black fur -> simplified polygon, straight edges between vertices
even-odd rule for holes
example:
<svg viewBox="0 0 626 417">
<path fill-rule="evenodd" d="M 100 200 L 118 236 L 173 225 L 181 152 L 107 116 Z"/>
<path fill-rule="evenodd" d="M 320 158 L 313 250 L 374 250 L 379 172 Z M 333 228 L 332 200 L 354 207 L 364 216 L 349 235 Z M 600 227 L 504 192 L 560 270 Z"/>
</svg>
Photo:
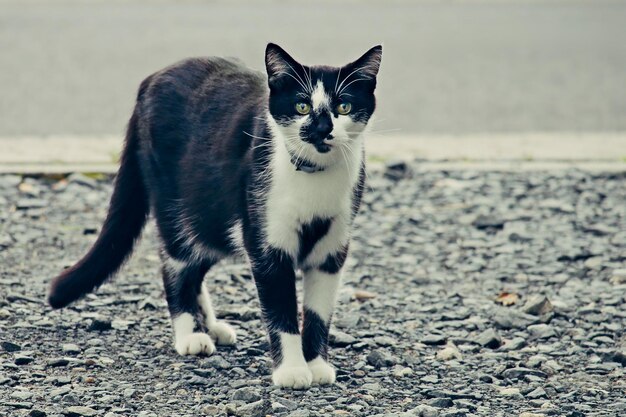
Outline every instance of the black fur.
<svg viewBox="0 0 626 417">
<path fill-rule="evenodd" d="M 141 84 L 136 106 L 128 127 L 125 146 L 107 218 L 96 243 L 82 260 L 53 280 L 49 297 L 50 304 L 56 308 L 62 307 L 90 292 L 114 274 L 129 255 L 150 211 L 155 217 L 162 244 L 164 262 L 163 275 L 169 308 L 173 318 L 184 312 L 194 314 L 199 310 L 198 297 L 204 275 L 215 262 L 240 250 L 229 237 L 229 230 L 236 224 L 241 225 L 245 250 L 251 260 L 252 270 L 269 332 L 273 357 L 278 365 L 281 360 L 279 332 L 299 334 L 295 280 L 295 270 L 330 228 L 332 219 L 320 218 L 300 226 L 300 253 L 294 258 L 280 249 L 265 246 L 263 239 L 264 215 L 263 196 L 271 176 L 265 175 L 272 156 L 270 142 L 272 138 L 267 111 L 278 124 L 287 126 L 296 118 L 295 103 L 306 99 L 306 90 L 296 79 L 309 77 L 313 84 L 321 79 L 325 84 L 337 85 L 345 80 L 343 93 L 332 97 L 332 110 L 343 100 L 351 100 L 353 111 L 348 117 L 364 124 L 373 113 L 375 105 L 374 92 L 381 51 L 380 47 L 373 48 L 359 60 L 342 68 L 302 66 L 276 45 L 269 44 L 266 53 L 267 78 L 233 60 L 218 58 L 197 58 L 185 60 L 150 76 Z M 320 353 L 325 357 L 329 323 L 322 323 L 314 312 L 305 310 L 304 323 L 307 356 L 313 358 Z M 302 140 L 314 144 L 320 153 L 325 153 L 323 141 L 331 130 L 333 112 L 317 114 L 301 133 Z M 347 246 L 331 254 L 319 268 L 330 273 L 339 272 L 347 253 Z M 362 165 L 359 180 L 353 190 L 353 217 L 359 208 L 365 172 Z M 168 268 L 168 260 L 185 264 L 180 268 Z M 286 76 L 285 70 L 296 76 Z"/>
</svg>

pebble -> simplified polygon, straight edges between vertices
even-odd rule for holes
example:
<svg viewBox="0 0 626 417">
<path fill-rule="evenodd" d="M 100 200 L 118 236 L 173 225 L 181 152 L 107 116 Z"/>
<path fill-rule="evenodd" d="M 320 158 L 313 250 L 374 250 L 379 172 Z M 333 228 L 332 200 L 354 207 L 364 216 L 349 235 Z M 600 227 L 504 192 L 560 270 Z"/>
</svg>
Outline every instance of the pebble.
<svg viewBox="0 0 626 417">
<path fill-rule="evenodd" d="M 79 346 L 75 344 L 64 344 L 63 343 L 62 348 L 63 353 L 73 355 L 81 353 L 81 350 Z"/>
<path fill-rule="evenodd" d="M 495 330 L 491 329 L 487 329 L 480 334 L 475 338 L 475 342 L 480 345 L 488 348 L 495 349 L 499 348 L 502 344 L 502 340 L 499 334 Z"/>
<path fill-rule="evenodd" d="M 0 347 L 7 352 L 14 352 L 19 351 L 21 350 L 21 346 L 15 343 L 7 341 L 4 341 L 0 342 Z"/>
<path fill-rule="evenodd" d="M 34 361 L 34 358 L 30 356 L 22 355 L 15 355 L 14 359 L 14 363 L 17 365 L 24 365 L 29 364 Z"/>
<path fill-rule="evenodd" d="M 368 354 L 366 359 L 369 364 L 377 368 L 381 368 L 390 366 L 395 364 L 398 361 L 388 353 L 384 351 L 380 350 L 374 350 Z"/>
<path fill-rule="evenodd" d="M 532 399 L 544 398 L 548 396 L 547 395 L 544 389 L 540 387 L 539 387 L 526 394 L 526 397 Z"/>
<path fill-rule="evenodd" d="M 549 312 L 553 311 L 553 305 L 547 297 L 543 296 L 536 296 L 532 298 L 524 305 L 523 310 L 527 314 L 535 315 L 537 316 L 549 313 Z"/>
<path fill-rule="evenodd" d="M 528 375 L 536 376 L 541 378 L 545 378 L 548 376 L 543 372 L 535 369 L 531 369 L 522 367 L 513 368 L 507 369 L 502 372 L 503 377 L 511 379 L 518 379 Z"/>
<path fill-rule="evenodd" d="M 535 338 L 542 339 L 546 339 L 551 337 L 556 336 L 556 332 L 552 326 L 545 324 L 537 324 L 528 326 L 528 330 L 531 335 Z"/>
<path fill-rule="evenodd" d="M 94 409 L 89 407 L 83 406 L 70 406 L 72 407 L 68 407 L 65 414 L 69 417 L 81 417 L 79 416 L 89 417 L 96 416 L 99 412 Z"/>
<path fill-rule="evenodd" d="M 441 361 L 458 360 L 462 360 L 462 354 L 455 345 L 450 344 L 436 353 L 436 358 Z"/>
<path fill-rule="evenodd" d="M 272 409 L 270 400 L 260 400 L 255 402 L 247 404 L 237 408 L 235 411 L 235 415 L 239 417 L 264 417 L 271 412 Z"/>
<path fill-rule="evenodd" d="M 234 401 L 243 401 L 247 403 L 259 401 L 261 399 L 261 395 L 255 390 L 251 388 L 245 387 L 236 390 L 232 395 L 231 398 Z"/>
</svg>

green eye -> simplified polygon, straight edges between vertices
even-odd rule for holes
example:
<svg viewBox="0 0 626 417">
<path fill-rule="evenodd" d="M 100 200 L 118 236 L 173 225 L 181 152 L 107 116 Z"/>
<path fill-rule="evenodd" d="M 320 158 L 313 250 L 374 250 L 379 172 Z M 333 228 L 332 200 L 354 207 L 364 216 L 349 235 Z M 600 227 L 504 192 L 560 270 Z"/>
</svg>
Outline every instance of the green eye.
<svg viewBox="0 0 626 417">
<path fill-rule="evenodd" d="M 309 113 L 311 108 L 311 107 L 308 103 L 300 102 L 295 105 L 296 111 L 300 114 L 305 115 Z"/>
<path fill-rule="evenodd" d="M 351 109 L 351 103 L 342 103 L 337 106 L 337 112 L 342 115 L 346 115 L 350 113 Z"/>
</svg>

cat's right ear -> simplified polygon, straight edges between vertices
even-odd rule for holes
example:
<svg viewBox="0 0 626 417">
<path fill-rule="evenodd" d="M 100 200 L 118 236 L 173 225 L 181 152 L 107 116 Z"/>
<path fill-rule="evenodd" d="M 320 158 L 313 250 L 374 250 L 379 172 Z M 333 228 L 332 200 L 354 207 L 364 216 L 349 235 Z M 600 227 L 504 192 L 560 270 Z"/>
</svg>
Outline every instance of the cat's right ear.
<svg viewBox="0 0 626 417">
<path fill-rule="evenodd" d="M 273 43 L 268 43 L 265 53 L 265 62 L 268 79 L 269 87 L 276 87 L 280 84 L 280 80 L 292 73 L 300 65 L 283 49 L 279 46 Z"/>
</svg>

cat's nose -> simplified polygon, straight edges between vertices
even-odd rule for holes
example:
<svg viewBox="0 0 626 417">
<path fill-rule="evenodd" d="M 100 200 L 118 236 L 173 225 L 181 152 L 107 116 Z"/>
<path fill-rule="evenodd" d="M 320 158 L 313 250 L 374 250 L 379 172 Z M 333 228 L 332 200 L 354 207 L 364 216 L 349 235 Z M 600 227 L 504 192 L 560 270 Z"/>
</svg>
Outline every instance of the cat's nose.
<svg viewBox="0 0 626 417">
<path fill-rule="evenodd" d="M 329 137 L 330 133 L 332 132 L 333 128 L 332 122 L 328 116 L 324 115 L 324 116 L 320 117 L 318 121 L 317 125 L 315 129 L 315 136 L 321 141 Z"/>
</svg>

